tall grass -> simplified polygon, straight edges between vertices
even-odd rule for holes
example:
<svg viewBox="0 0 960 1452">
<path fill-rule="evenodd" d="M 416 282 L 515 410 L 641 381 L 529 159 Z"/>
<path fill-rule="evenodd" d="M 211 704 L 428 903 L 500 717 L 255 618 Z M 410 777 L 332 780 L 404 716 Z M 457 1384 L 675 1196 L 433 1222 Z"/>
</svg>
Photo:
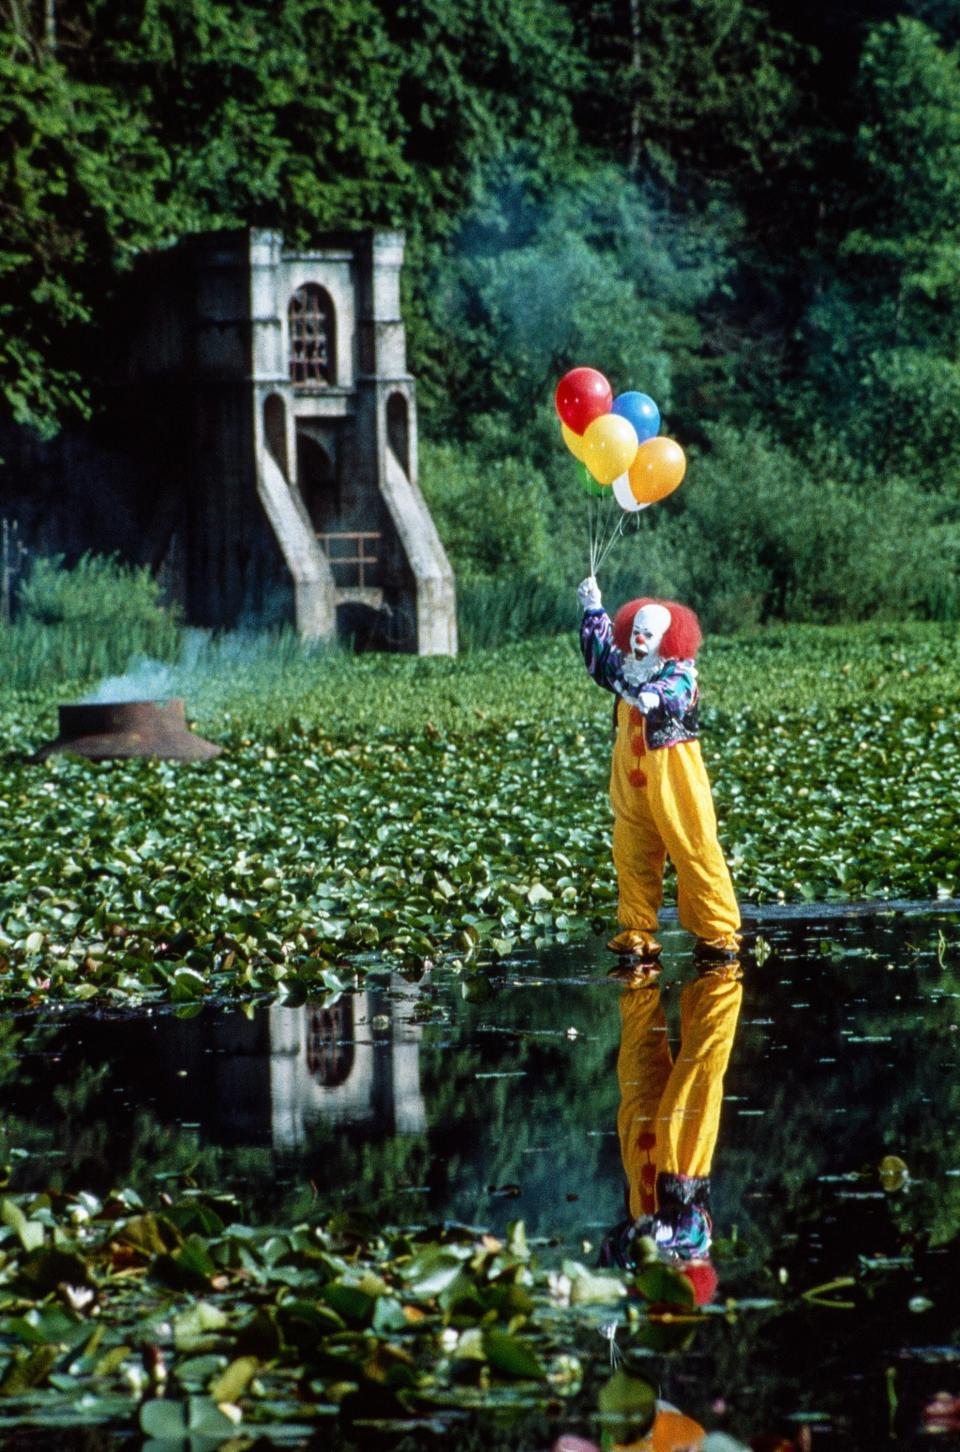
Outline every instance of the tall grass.
<svg viewBox="0 0 960 1452">
<path fill-rule="evenodd" d="M 467 652 L 490 648 L 535 635 L 554 634 L 571 628 L 577 621 L 577 603 L 572 591 L 552 582 L 510 576 L 500 579 L 474 579 L 458 587 L 458 625 L 460 648 Z"/>
<path fill-rule="evenodd" d="M 0 692 L 40 692 L 49 702 L 96 681 L 109 693 L 119 676 L 128 689 L 111 699 L 132 699 L 131 677 L 143 677 L 146 698 L 182 695 L 205 728 L 240 735 L 284 737 L 289 731 L 344 735 L 380 730 L 418 731 L 428 726 L 451 732 L 506 728 L 514 720 L 549 714 L 575 718 L 607 711 L 608 701 L 589 685 L 576 648 L 579 614 L 573 587 L 567 581 L 528 581 L 514 577 L 465 584 L 460 600 L 463 653 L 459 659 L 377 654 L 354 655 L 340 645 L 320 646 L 301 641 L 293 630 L 220 634 L 181 628 L 160 603 L 151 577 L 111 562 L 83 568 L 86 590 L 46 568 L 23 599 L 21 613 L 15 624 L 0 628 Z M 957 698 L 957 625 L 870 622 L 854 626 L 782 626 L 759 628 L 732 638 L 709 633 L 700 662 L 707 710 L 729 714 L 822 708 L 827 701 L 852 703 L 886 696 L 949 702 Z M 632 572 L 604 575 L 604 598 L 612 609 L 640 587 Z M 90 597 L 100 601 L 100 613 L 90 608 Z"/>
<path fill-rule="evenodd" d="M 64 568 L 61 557 L 38 558 L 18 590 L 14 622 L 0 625 L 0 676 L 7 688 L 23 690 L 42 688 L 54 683 L 87 681 L 124 671 L 131 659 L 147 656 L 164 662 L 175 659 L 181 647 L 181 629 L 176 617 L 162 602 L 160 588 L 148 569 L 126 566 L 112 557 L 85 556 L 71 569 Z"/>
<path fill-rule="evenodd" d="M 466 652 L 500 647 L 530 637 L 576 632 L 581 618 L 575 591 L 578 581 L 533 579 L 514 575 L 498 578 L 474 578 L 458 586 L 458 624 L 461 649 Z M 604 601 L 612 611 L 626 600 L 644 592 L 644 581 L 633 572 L 622 568 L 603 571 Z"/>
</svg>

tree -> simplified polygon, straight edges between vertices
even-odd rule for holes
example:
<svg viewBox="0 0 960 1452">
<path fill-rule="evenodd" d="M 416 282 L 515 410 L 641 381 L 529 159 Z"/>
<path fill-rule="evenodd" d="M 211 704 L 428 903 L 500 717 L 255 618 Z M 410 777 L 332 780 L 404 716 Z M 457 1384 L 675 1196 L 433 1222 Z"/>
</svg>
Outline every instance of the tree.
<svg viewBox="0 0 960 1452">
<path fill-rule="evenodd" d="M 378 6 L 371 0 L 139 0 L 84 0 L 79 10 L 70 61 L 80 76 L 95 75 L 117 93 L 134 97 L 170 165 L 165 194 L 176 216 L 178 233 L 237 223 L 283 227 L 292 240 L 303 241 L 322 226 L 397 221 L 409 203 L 410 169 L 402 155 L 403 127 L 395 96 L 397 66 Z"/>
<path fill-rule="evenodd" d="M 953 491 L 960 462 L 960 179 L 960 61 L 956 52 L 942 48 L 935 33 L 917 20 L 901 18 L 873 29 L 864 48 L 860 74 L 861 124 L 855 141 L 859 183 L 835 266 L 808 318 L 809 364 L 807 379 L 861 465 L 911 474 L 931 488 L 948 479 Z"/>
<path fill-rule="evenodd" d="M 402 225 L 410 229 L 413 270 L 454 226 L 481 163 L 506 154 L 523 135 L 534 140 L 546 172 L 573 136 L 568 94 L 578 62 L 570 26 L 561 0 L 533 0 L 525 6 L 436 0 L 215 0 L 63 0 L 43 10 L 7 0 L 8 25 L 0 35 L 0 218 L 0 384 L 13 418 L 51 433 L 66 410 L 90 407 L 94 319 L 116 276 L 139 250 L 163 246 L 188 232 L 241 224 L 280 227 L 291 242 L 304 244 L 326 226 Z"/>
<path fill-rule="evenodd" d="M 803 306 L 809 255 L 818 221 L 811 199 L 812 168 L 819 135 L 816 52 L 791 33 L 790 17 L 777 15 L 774 0 L 601 0 L 600 4 L 571 0 L 592 63 L 577 114 L 585 137 L 655 196 L 662 207 L 695 228 L 705 210 L 718 205 L 741 216 L 734 264 L 726 269 L 724 286 L 700 312 L 701 350 L 713 363 L 710 389 L 699 396 L 700 407 L 743 422 L 775 405 L 779 382 L 789 362 L 789 340 Z"/>
<path fill-rule="evenodd" d="M 697 391 L 710 367 L 701 357 L 698 307 L 717 289 L 729 265 L 729 242 L 736 220 L 718 210 L 702 215 L 694 226 L 660 208 L 613 167 L 597 168 L 547 192 L 521 168 L 493 173 L 432 279 L 428 302 L 436 333 L 445 340 L 443 388 L 437 377 L 432 407 L 445 433 L 487 437 L 493 416 L 515 451 L 527 453 L 540 445 L 543 418 L 554 429 L 550 400 L 558 377 L 569 367 L 585 362 L 606 372 L 618 392 L 633 387 L 652 394 L 666 412 L 677 406 L 694 411 Z"/>
<path fill-rule="evenodd" d="M 805 50 L 784 31 L 772 25 L 768 7 L 743 0 L 606 0 L 600 5 L 573 0 L 588 52 L 597 62 L 584 98 L 586 133 L 620 161 L 633 179 L 655 178 L 684 192 L 698 183 L 723 183 L 736 189 L 778 167 L 804 147 L 804 139 L 792 124 L 798 104 L 796 74 L 806 60 Z"/>
<path fill-rule="evenodd" d="M 283 227 L 291 241 L 303 242 L 322 227 L 398 222 L 410 208 L 412 171 L 402 155 L 402 126 L 394 98 L 395 65 L 377 10 L 370 0 L 280 0 L 230 4 L 212 0 L 143 0 L 130 6 L 111 0 L 86 0 L 57 12 L 56 45 L 48 27 L 33 35 L 11 7 L 11 26 L 0 34 L 0 385 L 12 418 L 50 435 L 69 410 L 89 411 L 96 356 L 96 316 L 120 273 L 141 250 L 162 246 L 191 231 L 245 224 Z"/>
<path fill-rule="evenodd" d="M 84 325 L 92 318 L 92 297 L 113 269 L 170 225 L 170 216 L 155 195 L 166 170 L 166 159 L 134 105 L 105 86 L 75 79 L 47 44 L 34 45 L 25 33 L 0 30 L 0 334 L 0 389 L 13 419 L 50 435 L 64 410 L 86 405 Z"/>
<path fill-rule="evenodd" d="M 418 204 L 429 209 L 429 216 L 416 218 L 417 229 L 442 238 L 458 225 L 460 210 L 475 197 L 477 182 L 486 170 L 523 149 L 541 178 L 556 181 L 576 155 L 578 144 L 573 121 L 572 98 L 583 76 L 583 59 L 566 5 L 553 0 L 404 0 L 381 8 L 396 60 L 396 88 L 405 127 L 405 156 L 418 174 Z"/>
</svg>

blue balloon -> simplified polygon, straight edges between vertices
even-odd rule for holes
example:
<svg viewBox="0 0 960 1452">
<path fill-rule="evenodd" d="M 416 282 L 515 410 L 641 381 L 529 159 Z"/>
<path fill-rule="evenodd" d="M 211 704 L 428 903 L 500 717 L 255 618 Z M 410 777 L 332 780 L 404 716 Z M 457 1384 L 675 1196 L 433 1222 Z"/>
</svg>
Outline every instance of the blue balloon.
<svg viewBox="0 0 960 1452">
<path fill-rule="evenodd" d="M 658 407 L 650 397 L 637 391 L 628 391 L 615 398 L 610 411 L 625 418 L 633 425 L 640 443 L 657 436 L 660 425 L 660 415 Z"/>
</svg>

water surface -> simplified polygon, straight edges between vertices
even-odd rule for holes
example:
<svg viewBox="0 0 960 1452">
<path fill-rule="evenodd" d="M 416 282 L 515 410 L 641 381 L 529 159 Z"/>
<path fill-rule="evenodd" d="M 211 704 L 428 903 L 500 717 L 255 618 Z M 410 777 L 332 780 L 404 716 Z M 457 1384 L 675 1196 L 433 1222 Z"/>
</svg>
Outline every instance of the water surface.
<svg viewBox="0 0 960 1452">
<path fill-rule="evenodd" d="M 12 1188 L 108 1189 L 129 1184 L 153 1198 L 158 1183 L 190 1173 L 197 1184 L 235 1190 L 256 1220 L 287 1220 L 322 1207 L 362 1207 L 391 1224 L 455 1219 L 499 1231 L 521 1217 L 545 1256 L 594 1258 L 604 1234 L 623 1216 L 623 1181 L 616 1128 L 620 981 L 606 977 L 611 959 L 600 941 L 515 960 L 491 974 L 431 973 L 416 981 L 374 970 L 363 986 L 325 1003 L 96 1017 L 64 1014 L 6 1018 L 0 1025 L 0 1069 L 4 1090 L 2 1157 L 12 1168 Z M 664 1395 L 705 1424 L 743 1437 L 786 1432 L 807 1446 L 849 1447 L 926 1444 L 923 1410 L 938 1389 L 959 1393 L 956 1237 L 959 1219 L 960 916 L 930 909 L 870 914 L 786 914 L 761 921 L 758 953 L 744 957 L 744 1006 L 725 1084 L 722 1120 L 712 1179 L 720 1290 L 706 1325 L 682 1352 L 650 1356 L 646 1371 Z M 803 1291 L 902 1257 L 905 1245 L 915 1250 L 921 1268 L 877 1276 L 875 1295 L 849 1309 L 803 1300 Z M 681 985 L 695 973 L 686 936 L 666 931 L 662 993 L 673 1030 Z M 892 1184 L 878 1169 L 889 1155 L 903 1159 L 910 1175 Z"/>
</svg>

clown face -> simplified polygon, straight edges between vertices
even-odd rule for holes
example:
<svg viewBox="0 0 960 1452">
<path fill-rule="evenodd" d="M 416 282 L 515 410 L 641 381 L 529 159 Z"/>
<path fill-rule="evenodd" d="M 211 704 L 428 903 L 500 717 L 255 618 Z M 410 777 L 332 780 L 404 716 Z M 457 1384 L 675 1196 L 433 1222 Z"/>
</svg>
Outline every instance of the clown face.
<svg viewBox="0 0 960 1452">
<path fill-rule="evenodd" d="M 659 649 L 665 634 L 671 622 L 670 612 L 664 606 L 657 604 L 648 604 L 641 607 L 635 615 L 631 628 L 629 647 L 631 660 L 645 665 L 650 664 L 653 658 L 659 659 Z"/>
</svg>

